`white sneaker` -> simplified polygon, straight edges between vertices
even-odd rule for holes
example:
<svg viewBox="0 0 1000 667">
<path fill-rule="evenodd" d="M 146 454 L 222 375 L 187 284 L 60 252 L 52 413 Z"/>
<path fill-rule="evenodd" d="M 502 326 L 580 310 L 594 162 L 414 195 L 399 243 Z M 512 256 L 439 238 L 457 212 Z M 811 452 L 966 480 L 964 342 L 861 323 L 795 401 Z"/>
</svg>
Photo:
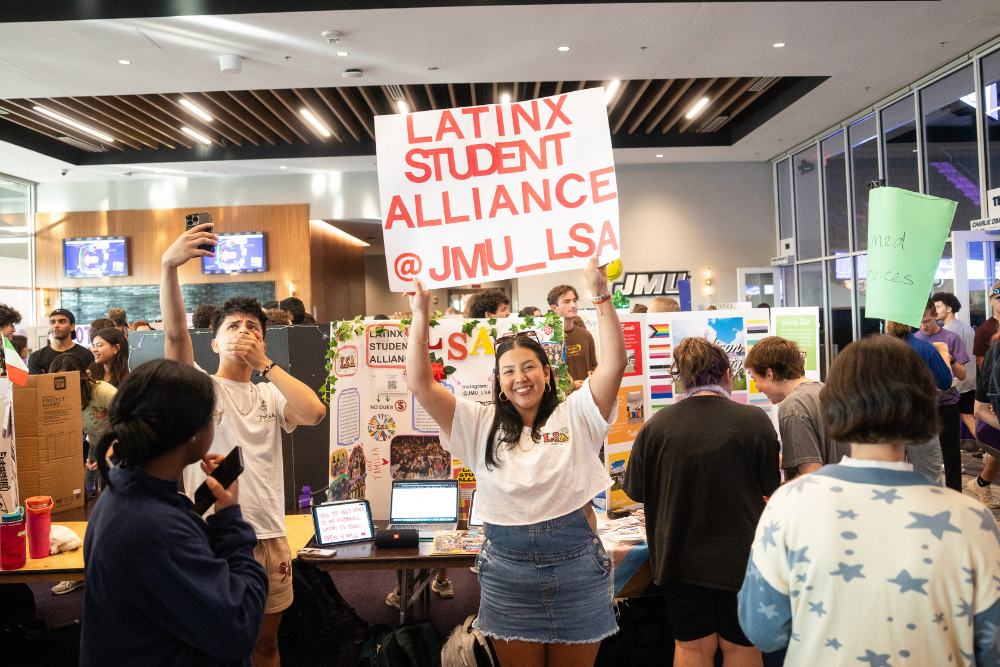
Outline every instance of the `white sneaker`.
<svg viewBox="0 0 1000 667">
<path fill-rule="evenodd" d="M 385 603 L 388 606 L 398 609 L 400 608 L 400 590 L 398 586 L 387 596 Z"/>
<path fill-rule="evenodd" d="M 443 599 L 450 599 L 454 597 L 454 593 L 451 580 L 449 579 L 444 582 L 440 582 L 435 578 L 431 585 L 431 590 L 435 592 Z"/>
<path fill-rule="evenodd" d="M 77 581 L 63 581 L 51 588 L 52 594 L 59 595 L 69 593 L 84 586 L 84 580 Z"/>
<path fill-rule="evenodd" d="M 977 479 L 973 478 L 967 483 L 966 488 L 969 491 L 974 495 L 985 505 L 991 509 L 1000 509 L 1000 504 L 992 498 L 990 486 L 982 487 L 979 485 Z"/>
</svg>

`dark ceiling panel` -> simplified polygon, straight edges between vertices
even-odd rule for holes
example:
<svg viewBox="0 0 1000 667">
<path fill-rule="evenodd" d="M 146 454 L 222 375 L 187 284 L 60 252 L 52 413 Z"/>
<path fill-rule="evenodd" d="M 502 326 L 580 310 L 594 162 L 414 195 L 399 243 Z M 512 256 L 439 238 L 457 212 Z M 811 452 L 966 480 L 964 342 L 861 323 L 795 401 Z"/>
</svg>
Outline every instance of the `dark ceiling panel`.
<svg viewBox="0 0 1000 667">
<path fill-rule="evenodd" d="M 607 0 L 408 0 L 145 0 L 130 2 L 119 0 L 5 0 L 0 5 L 0 23 L 169 17 L 176 16 L 225 15 L 341 10 L 400 9 L 436 7 L 566 5 L 607 4 Z M 638 4 L 653 4 L 656 0 L 629 0 Z M 711 2 L 731 2 L 747 0 L 701 0 Z M 815 0 L 777 0 L 787 2 L 811 2 Z M 854 0 L 862 2 L 886 2 L 889 0 Z M 941 1 L 937 0 L 908 0 L 913 1 Z"/>
<path fill-rule="evenodd" d="M 606 80 L 547 82 L 498 82 L 207 92 L 0 101 L 0 139 L 79 165 L 172 162 L 207 159 L 285 159 L 294 157 L 375 155 L 374 120 L 378 114 L 397 113 L 400 100 L 414 111 L 490 103 L 508 93 L 515 102 L 608 85 Z M 818 86 L 826 77 L 730 77 L 722 78 L 623 81 L 607 104 L 613 147 L 729 146 Z M 36 105 L 115 138 L 110 144 L 35 110 Z M 306 108 L 331 134 L 324 137 L 301 113 Z M 693 105 L 704 96 L 711 100 L 695 118 L 685 118 Z M 212 118 L 205 121 L 181 101 L 193 103 Z M 208 147 L 184 132 L 185 127 L 212 141 Z"/>
</svg>

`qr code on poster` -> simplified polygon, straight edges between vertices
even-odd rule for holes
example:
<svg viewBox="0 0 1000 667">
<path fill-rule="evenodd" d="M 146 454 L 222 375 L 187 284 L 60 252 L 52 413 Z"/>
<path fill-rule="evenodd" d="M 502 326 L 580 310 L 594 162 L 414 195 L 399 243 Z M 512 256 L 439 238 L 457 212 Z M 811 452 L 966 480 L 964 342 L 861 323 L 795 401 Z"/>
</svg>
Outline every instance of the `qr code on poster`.
<svg viewBox="0 0 1000 667">
<path fill-rule="evenodd" d="M 397 381 L 395 380 L 388 380 L 387 383 L 387 388 L 389 391 L 393 391 L 397 390 Z"/>
</svg>

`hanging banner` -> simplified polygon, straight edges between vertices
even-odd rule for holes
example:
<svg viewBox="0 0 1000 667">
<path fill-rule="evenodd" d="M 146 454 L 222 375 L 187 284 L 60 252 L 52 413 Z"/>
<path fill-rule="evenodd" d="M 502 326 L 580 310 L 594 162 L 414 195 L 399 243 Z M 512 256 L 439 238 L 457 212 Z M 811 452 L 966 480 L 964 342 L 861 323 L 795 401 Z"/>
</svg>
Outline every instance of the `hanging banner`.
<svg viewBox="0 0 1000 667">
<path fill-rule="evenodd" d="M 920 324 L 951 227 L 957 206 L 957 202 L 890 187 L 869 190 L 869 214 L 867 266 L 866 318 L 893 320 L 916 328 Z"/>
<path fill-rule="evenodd" d="M 596 252 L 602 265 L 619 257 L 619 215 L 614 164 L 603 88 L 595 88 L 539 99 L 514 103 L 376 116 L 377 164 L 388 277 L 392 291 L 407 291 L 414 276 L 430 288 L 464 285 L 584 267 Z"/>
</svg>

